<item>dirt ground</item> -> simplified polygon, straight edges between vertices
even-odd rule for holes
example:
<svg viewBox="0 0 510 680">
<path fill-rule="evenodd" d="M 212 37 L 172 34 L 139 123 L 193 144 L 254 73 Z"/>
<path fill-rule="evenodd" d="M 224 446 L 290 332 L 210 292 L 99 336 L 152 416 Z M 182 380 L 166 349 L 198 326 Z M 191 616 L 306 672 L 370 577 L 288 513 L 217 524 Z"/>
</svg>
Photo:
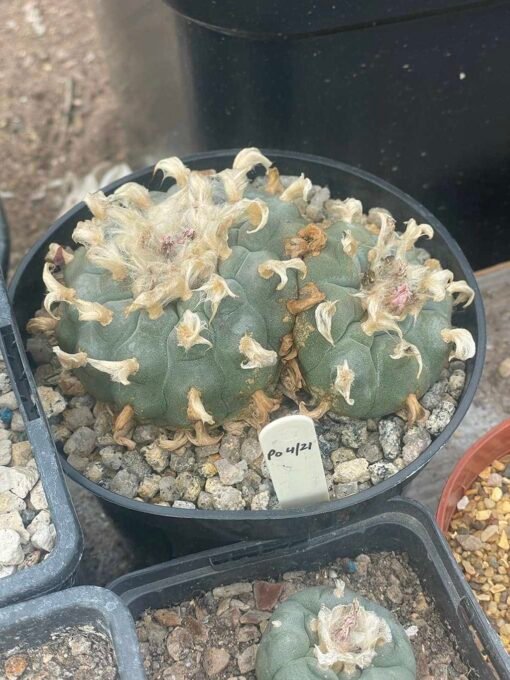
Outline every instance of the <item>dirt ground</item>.
<svg viewBox="0 0 510 680">
<path fill-rule="evenodd" d="M 55 218 L 73 182 L 73 174 L 78 178 L 88 173 L 101 161 L 117 162 L 125 158 L 124 136 L 118 119 L 117 105 L 109 84 L 107 67 L 101 50 L 93 14 L 93 0 L 82 0 L 79 4 L 73 0 L 3 0 L 0 4 L 0 145 L 2 161 L 0 165 L 0 194 L 11 228 L 12 243 L 11 272 L 27 249 Z"/>
</svg>

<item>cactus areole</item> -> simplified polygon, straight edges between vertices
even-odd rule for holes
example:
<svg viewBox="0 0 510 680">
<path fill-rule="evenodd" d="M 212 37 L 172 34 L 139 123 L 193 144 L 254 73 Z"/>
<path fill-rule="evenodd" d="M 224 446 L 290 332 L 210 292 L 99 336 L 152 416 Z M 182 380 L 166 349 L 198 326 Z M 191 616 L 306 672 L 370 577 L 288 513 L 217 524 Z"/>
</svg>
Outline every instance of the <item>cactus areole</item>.
<svg viewBox="0 0 510 680">
<path fill-rule="evenodd" d="M 65 369 L 74 370 L 90 394 L 120 410 L 115 429 L 120 432 L 134 418 L 172 428 L 177 432 L 166 448 L 178 448 L 188 441 L 202 445 L 219 440 L 223 426 L 240 419 L 260 428 L 286 395 L 299 403 L 302 412 L 318 418 L 327 411 L 359 418 L 376 418 L 405 408 L 411 420 L 420 416 L 419 398 L 436 380 L 449 358 L 469 359 L 476 352 L 469 331 L 451 327 L 452 306 L 471 303 L 474 293 L 464 281 L 453 281 L 453 274 L 414 243 L 420 238 L 432 239 L 433 229 L 410 218 L 403 232 L 396 231 L 393 217 L 381 207 L 364 212 L 361 203 L 353 198 L 328 200 L 325 219 L 314 223 L 307 217 L 313 182 L 303 176 L 288 182 L 257 148 L 241 150 L 230 169 L 192 172 L 175 157 L 157 163 L 155 172 L 176 180 L 168 192 L 151 191 L 135 183 L 127 183 L 107 197 L 101 191 L 85 197 L 93 217 L 77 224 L 72 237 L 79 246 L 74 252 L 52 243 L 43 272 L 46 287 L 45 312 L 29 322 L 29 330 L 56 333 L 55 353 Z M 251 171 L 261 164 L 266 175 L 251 180 Z"/>
<path fill-rule="evenodd" d="M 327 587 L 315 587 L 304 590 L 290 597 L 275 610 L 264 632 L 256 657 L 256 675 L 258 680 L 416 680 L 416 665 L 414 655 L 405 631 L 387 610 L 347 589 L 342 581 L 338 581 L 335 589 Z"/>
</svg>

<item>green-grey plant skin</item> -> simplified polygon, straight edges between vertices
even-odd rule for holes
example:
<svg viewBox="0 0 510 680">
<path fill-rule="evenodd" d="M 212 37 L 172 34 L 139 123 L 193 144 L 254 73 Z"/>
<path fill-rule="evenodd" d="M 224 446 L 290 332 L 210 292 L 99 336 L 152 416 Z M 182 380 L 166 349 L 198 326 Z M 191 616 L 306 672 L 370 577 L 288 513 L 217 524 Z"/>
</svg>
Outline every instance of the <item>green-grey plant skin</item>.
<svg viewBox="0 0 510 680">
<path fill-rule="evenodd" d="M 312 587 L 301 591 L 291 596 L 274 611 L 265 630 L 257 652 L 256 663 L 256 672 L 257 680 L 416 680 L 416 664 L 414 654 L 406 632 L 389 611 L 346 588 L 340 598 L 332 587 Z M 373 612 L 387 623 L 391 634 L 391 641 L 378 647 L 370 667 L 347 673 L 320 665 L 315 650 L 318 640 L 315 623 L 322 607 L 332 609 L 338 605 L 352 603 L 355 599 L 364 610 Z"/>
<path fill-rule="evenodd" d="M 365 215 L 354 199 L 331 201 L 325 220 L 314 225 L 306 215 L 309 181 L 301 177 L 284 190 L 276 170 L 257 150 L 247 149 L 238 156 L 232 169 L 208 176 L 190 172 L 176 159 L 163 160 L 158 167 L 178 180 L 168 193 L 151 192 L 130 183 L 108 198 L 101 194 L 87 198 L 94 218 L 77 225 L 74 237 L 81 245 L 73 254 L 53 245 L 44 274 L 49 293 L 45 302 L 60 348 L 58 356 L 64 367 L 75 371 L 89 393 L 119 409 L 129 406 L 137 419 L 187 432 L 200 424 L 202 439 L 206 428 L 242 418 L 261 425 L 280 402 L 282 392 L 294 398 L 299 391 L 308 393 L 316 407 L 310 413 L 318 418 L 329 409 L 345 416 L 376 418 L 406 407 L 412 411 L 421 395 L 436 381 L 449 357 L 470 358 L 475 346 L 467 331 L 450 328 L 455 293 L 458 301 L 471 302 L 472 291 L 432 259 L 426 261 L 414 242 L 423 235 L 431 237 L 431 228 L 411 221 L 403 235 L 395 231 L 392 217 L 380 209 Z M 250 184 L 245 174 L 260 161 L 268 167 L 266 181 Z M 53 264 L 62 271 L 62 278 L 55 278 Z"/>
</svg>

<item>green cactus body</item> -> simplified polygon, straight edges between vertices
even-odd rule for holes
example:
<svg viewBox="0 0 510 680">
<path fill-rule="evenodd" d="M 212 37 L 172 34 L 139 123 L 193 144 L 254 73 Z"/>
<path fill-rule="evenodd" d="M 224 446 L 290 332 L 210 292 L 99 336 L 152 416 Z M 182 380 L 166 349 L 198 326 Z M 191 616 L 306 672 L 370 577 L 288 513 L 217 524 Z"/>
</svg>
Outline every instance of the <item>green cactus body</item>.
<svg viewBox="0 0 510 680">
<path fill-rule="evenodd" d="M 309 390 L 318 401 L 329 402 L 329 409 L 349 416 L 376 418 L 398 410 L 404 405 L 410 392 L 419 397 L 437 380 L 446 360 L 448 351 L 440 332 L 451 324 L 452 296 L 447 293 L 441 302 L 426 301 L 416 319 L 408 316 L 402 321 L 397 321 L 390 334 L 386 328 L 367 335 L 362 326 L 365 313 L 358 295 L 367 272 L 367 251 L 377 245 L 377 238 L 362 227 L 336 222 L 326 230 L 328 241 L 318 257 L 309 256 L 304 259 L 307 266 L 307 281 L 314 281 L 326 296 L 326 300 L 336 302 L 328 339 L 321 334 L 316 321 L 317 306 L 296 317 L 296 337 L 301 370 Z M 337 370 L 345 361 L 355 375 L 348 396 L 334 387 Z M 422 365 L 421 370 L 416 358 L 418 354 L 404 353 L 398 358 L 391 358 L 395 351 L 397 332 L 418 350 Z M 360 241 L 357 251 L 352 258 L 342 250 L 342 239 L 348 229 Z M 397 241 L 391 252 L 399 246 Z"/>
<path fill-rule="evenodd" d="M 328 201 L 326 219 L 313 225 L 307 217 L 308 197 L 313 185 L 302 176 L 284 188 L 276 169 L 257 149 L 245 149 L 237 157 L 232 168 L 218 173 L 191 172 L 175 157 L 155 166 L 177 182 L 168 192 L 151 192 L 130 182 L 108 197 L 99 192 L 86 198 L 93 218 L 78 224 L 72 237 L 81 246 L 72 253 L 52 244 L 43 275 L 49 292 L 44 303 L 49 317 L 32 321 L 32 329 L 55 331 L 59 345 L 54 349 L 64 368 L 76 371 L 87 390 L 99 400 L 126 409 L 139 420 L 159 424 L 187 433 L 194 430 L 191 441 L 212 441 L 207 429 L 239 418 L 259 427 L 285 394 L 294 399 L 311 396 L 314 417 L 329 410 L 355 417 L 377 417 L 406 407 L 416 416 L 417 400 L 437 378 L 449 355 L 465 359 L 473 355 L 475 346 L 468 331 L 450 328 L 453 302 L 471 302 L 472 290 L 413 245 L 420 236 L 432 237 L 432 228 L 410 220 L 404 233 L 396 233 L 394 221 L 383 209 L 373 209 L 366 216 L 355 199 Z M 252 184 L 246 174 L 257 164 L 264 164 L 267 176 Z"/>
<path fill-rule="evenodd" d="M 274 391 L 279 373 L 276 357 L 283 336 L 292 330 L 293 320 L 285 304 L 297 296 L 297 271 L 289 271 L 287 285 L 277 292 L 278 277 L 262 278 L 256 269 L 265 261 L 282 259 L 285 234 L 294 234 L 304 223 L 294 205 L 281 204 L 260 235 L 246 233 L 252 225 L 244 223 L 231 232 L 232 251 L 229 257 L 218 265 L 218 272 L 232 293 L 223 299 L 212 321 L 211 303 L 203 300 L 201 292 L 194 292 L 190 298 L 168 304 L 158 318 L 151 320 L 145 311 L 136 310 L 126 316 L 125 311 L 133 299 L 123 282 L 113 281 L 110 275 L 87 261 L 85 248 L 79 248 L 64 272 L 65 285 L 76 291 L 78 298 L 98 302 L 113 312 L 113 319 L 106 327 L 97 322 L 79 322 L 77 309 L 65 305 L 57 331 L 60 347 L 67 352 L 82 351 L 95 359 L 117 361 L 135 357 L 140 367 L 127 385 L 115 382 L 89 365 L 78 369 L 79 377 L 89 391 L 102 400 L 120 405 L 131 404 L 140 420 L 157 422 L 176 428 L 188 427 L 190 423 L 187 413 L 189 389 L 196 387 L 200 391 L 202 403 L 216 425 L 238 413 L 249 404 L 251 396 L 258 390 Z M 250 336 L 264 348 L 275 353 L 271 365 L 250 369 L 242 368 L 245 359 L 238 348 L 244 335 Z M 201 335 L 207 341 L 187 348 L 179 345 L 176 328 L 187 310 L 197 315 L 204 330 Z"/>
<path fill-rule="evenodd" d="M 389 611 L 345 588 L 343 583 L 339 582 L 335 590 L 328 587 L 313 587 L 297 593 L 278 606 L 267 625 L 257 652 L 256 665 L 257 680 L 416 680 L 416 665 L 414 655 L 406 633 Z"/>
</svg>

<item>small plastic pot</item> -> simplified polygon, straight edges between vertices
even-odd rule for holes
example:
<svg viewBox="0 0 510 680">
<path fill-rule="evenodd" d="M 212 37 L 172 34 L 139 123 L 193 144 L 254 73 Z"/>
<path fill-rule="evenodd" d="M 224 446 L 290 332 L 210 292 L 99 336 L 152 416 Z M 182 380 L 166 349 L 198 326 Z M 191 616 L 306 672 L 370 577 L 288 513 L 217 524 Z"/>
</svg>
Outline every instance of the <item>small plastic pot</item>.
<svg viewBox="0 0 510 680">
<path fill-rule="evenodd" d="M 479 473 L 493 462 L 510 454 L 510 419 L 507 419 L 496 426 L 473 444 L 459 461 L 453 470 L 442 492 L 436 515 L 437 522 L 441 530 L 446 533 L 459 501 L 471 487 L 475 481 Z"/>
<path fill-rule="evenodd" d="M 466 309 L 456 309 L 453 323 L 470 330 L 478 348 L 475 357 L 467 363 L 466 385 L 454 416 L 446 428 L 419 457 L 408 466 L 376 486 L 349 497 L 309 507 L 289 510 L 245 511 L 221 511 L 177 509 L 144 503 L 118 495 L 90 481 L 62 459 L 64 469 L 70 477 L 102 499 L 129 531 L 141 521 L 168 532 L 176 553 L 184 554 L 245 539 L 270 539 L 314 534 L 346 521 L 365 504 L 395 496 L 421 470 L 449 439 L 460 423 L 471 403 L 480 378 L 485 356 L 485 320 L 482 300 L 473 271 L 458 245 L 445 228 L 428 210 L 406 194 L 382 180 L 357 168 L 327 159 L 305 154 L 265 150 L 282 174 L 297 175 L 303 172 L 317 184 L 329 186 L 334 197 L 356 196 L 367 206 L 383 206 L 393 214 L 399 223 L 412 217 L 433 227 L 436 235 L 427 245 L 432 255 L 453 272 L 456 279 L 465 279 L 476 293 L 474 304 Z M 44 294 L 42 275 L 45 255 L 51 242 L 74 246 L 71 235 L 78 221 L 91 218 L 85 203 L 80 203 L 57 221 L 29 252 L 19 266 L 12 281 L 10 292 L 19 325 L 23 328 L 41 304 Z M 193 169 L 229 167 L 238 150 L 229 150 L 198 154 L 182 159 Z M 110 185 L 104 191 L 109 194 L 126 181 L 138 182 L 151 189 L 167 189 L 171 183 L 168 179 L 161 185 L 160 179 L 153 176 L 153 168 L 147 168 Z"/>
<path fill-rule="evenodd" d="M 508 657 L 459 570 L 443 537 L 438 530 L 429 511 L 417 502 L 401 499 L 393 499 L 387 503 L 375 505 L 350 524 L 305 541 L 246 542 L 177 559 L 130 574 L 115 580 L 108 587 L 118 594 L 130 610 L 136 620 L 147 607 L 153 609 L 176 605 L 197 593 L 207 591 L 215 587 L 246 580 L 274 578 L 287 571 L 319 569 L 338 557 L 355 557 L 361 553 L 392 551 L 407 554 L 410 566 L 418 576 L 425 591 L 434 601 L 453 635 L 463 659 L 472 669 L 471 680 L 510 679 Z"/>
<path fill-rule="evenodd" d="M 56 530 L 56 543 L 46 559 L 39 563 L 0 580 L 0 607 L 22 600 L 28 599 L 72 585 L 83 550 L 83 540 L 81 530 L 67 489 L 58 454 L 40 401 L 21 337 L 13 314 L 3 279 L 0 273 L 0 346 L 22 417 L 48 503 L 51 518 Z"/>
<path fill-rule="evenodd" d="M 15 604 L 0 610 L 0 652 L 4 653 L 20 645 L 20 653 L 25 649 L 43 644 L 49 640 L 56 629 L 83 625 L 92 626 L 110 638 L 114 651 L 119 680 L 144 680 L 145 676 L 142 665 L 134 623 L 129 611 L 118 597 L 108 590 L 92 586 L 73 588 L 36 599 L 32 601 Z"/>
</svg>

